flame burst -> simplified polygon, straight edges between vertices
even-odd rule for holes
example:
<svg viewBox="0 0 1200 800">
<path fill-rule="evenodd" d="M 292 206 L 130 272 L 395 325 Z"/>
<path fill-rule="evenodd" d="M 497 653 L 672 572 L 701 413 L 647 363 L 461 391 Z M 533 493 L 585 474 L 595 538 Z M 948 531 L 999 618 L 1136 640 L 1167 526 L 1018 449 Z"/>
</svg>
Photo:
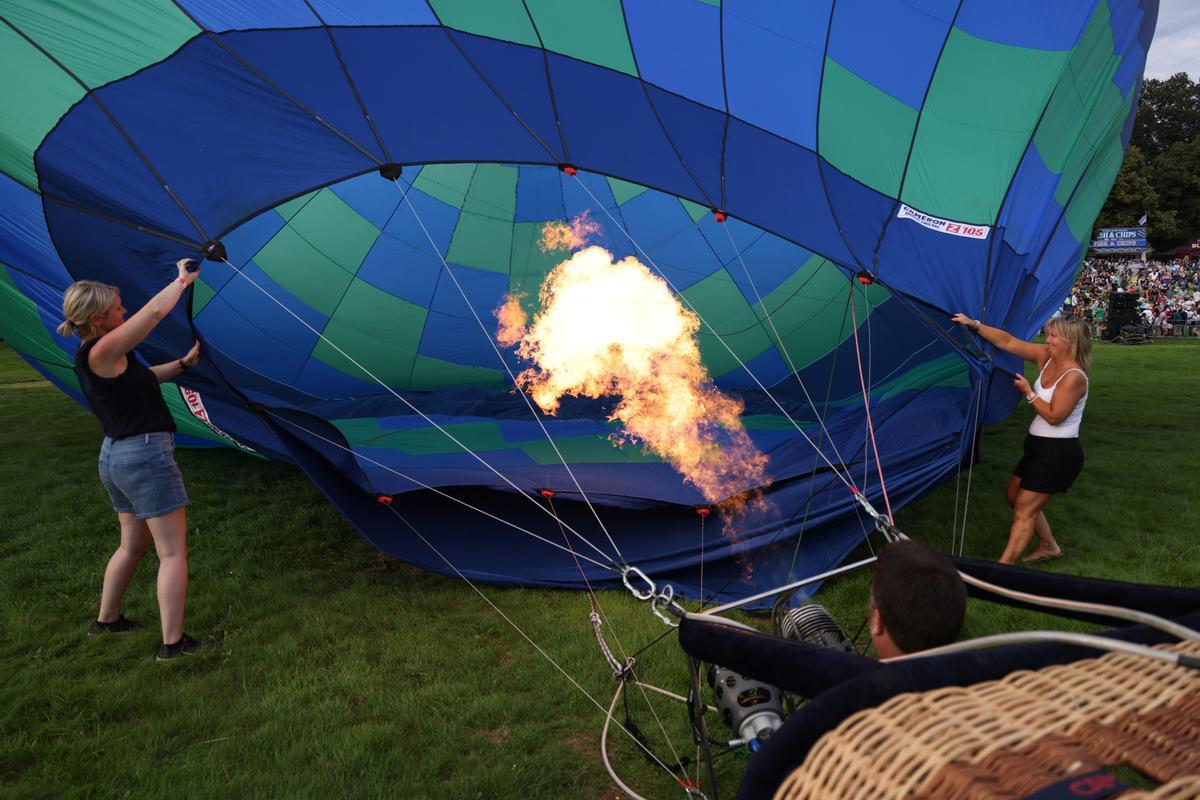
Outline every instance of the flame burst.
<svg viewBox="0 0 1200 800">
<path fill-rule="evenodd" d="M 540 290 L 541 310 L 529 326 L 518 297 L 509 296 L 496 314 L 500 321 L 498 340 L 534 364 L 516 379 L 546 413 L 555 414 L 564 396 L 620 398 L 609 419 L 621 422 L 623 432 L 614 436 L 616 442 L 637 441 L 672 465 L 713 504 L 732 514 L 760 495 L 754 487 L 766 486 L 766 456 L 758 451 L 741 424 L 742 403 L 719 392 L 701 362 L 696 336 L 700 324 L 697 316 L 683 308 L 665 283 L 632 256 L 615 263 L 610 252 L 594 245 L 576 252 L 549 273 Z"/>
<path fill-rule="evenodd" d="M 577 250 L 588 244 L 599 232 L 600 228 L 599 224 L 590 219 L 589 212 L 585 210 L 569 223 L 557 221 L 547 222 L 542 228 L 542 232 L 539 242 L 539 248 L 544 252 L 559 250 Z"/>
<path fill-rule="evenodd" d="M 502 305 L 493 312 L 499 321 L 499 326 L 497 332 L 497 342 L 504 347 L 513 347 L 519 344 L 526 334 L 526 315 L 519 302 L 526 296 L 524 292 L 507 294 Z"/>
</svg>

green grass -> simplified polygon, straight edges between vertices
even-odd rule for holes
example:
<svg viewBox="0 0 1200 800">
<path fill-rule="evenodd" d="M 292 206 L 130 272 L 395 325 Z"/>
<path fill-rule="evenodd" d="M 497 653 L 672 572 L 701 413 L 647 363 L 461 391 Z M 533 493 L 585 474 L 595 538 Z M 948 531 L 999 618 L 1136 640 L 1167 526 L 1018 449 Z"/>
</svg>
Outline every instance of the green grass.
<svg viewBox="0 0 1200 800">
<path fill-rule="evenodd" d="M 87 625 L 95 616 L 103 567 L 116 542 L 115 520 L 94 472 L 100 429 L 91 416 L 48 385 L 0 344 L 0 486 L 0 795 L 15 797 L 190 797 L 617 798 L 598 757 L 601 713 L 464 582 L 429 575 L 382 556 L 353 531 L 296 469 L 220 449 L 178 452 L 189 490 L 191 573 L 186 629 L 214 642 L 202 655 L 181 663 L 157 664 L 152 657 L 158 642 L 152 554 L 135 577 L 124 605 L 128 616 L 150 623 L 146 631 L 124 637 L 86 637 Z M 1068 556 L 1049 565 L 1055 571 L 1169 585 L 1200 586 L 1200 547 L 1193 524 L 1200 453 L 1194 410 L 1200 391 L 1200 348 L 1191 342 L 1160 342 L 1140 349 L 1100 345 L 1083 435 L 1088 464 L 1073 490 L 1052 502 L 1047 515 Z M 483 592 L 605 707 L 614 687 L 591 635 L 583 593 L 485 587 Z M 972 476 L 965 553 L 994 559 L 1003 547 L 1010 516 L 1001 494 L 1030 416 L 1024 407 L 1008 422 L 983 433 L 981 461 Z M 966 491 L 964 474 L 957 503 L 954 479 L 899 515 L 901 529 L 949 549 L 955 515 L 961 520 Z M 599 595 L 609 632 L 631 652 L 659 637 L 664 628 L 645 608 L 618 591 Z M 613 759 L 630 785 L 652 798 L 680 794 L 614 730 Z M 973 603 L 967 621 L 967 635 L 1064 624 L 1044 615 Z M 638 659 L 641 677 L 677 692 L 685 691 L 684 662 L 670 636 Z M 818 598 L 852 629 L 862 618 L 867 575 L 861 573 L 829 582 Z M 682 755 L 694 755 L 680 705 L 658 698 L 653 704 Z M 636 720 L 664 759 L 669 750 L 639 695 L 630 699 Z M 738 754 L 719 761 L 724 791 L 732 794 L 745 759 Z"/>
</svg>

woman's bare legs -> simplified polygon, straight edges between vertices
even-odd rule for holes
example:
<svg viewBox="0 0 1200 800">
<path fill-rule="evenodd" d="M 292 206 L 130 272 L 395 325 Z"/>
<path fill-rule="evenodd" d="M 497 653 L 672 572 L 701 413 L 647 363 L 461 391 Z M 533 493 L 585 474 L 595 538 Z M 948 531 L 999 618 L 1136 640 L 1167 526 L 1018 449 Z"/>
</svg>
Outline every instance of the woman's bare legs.
<svg viewBox="0 0 1200 800">
<path fill-rule="evenodd" d="M 1035 519 L 1034 533 L 1038 541 L 1037 547 L 1027 556 L 1023 560 L 1037 559 L 1043 556 L 1057 556 L 1063 551 L 1055 539 L 1043 511 L 1039 511 Z M 1015 508 L 1016 497 L 1020 491 L 1020 477 L 1013 476 L 1006 488 L 1005 495 L 1006 501 L 1010 508 Z"/>
<path fill-rule="evenodd" d="M 150 531 L 144 520 L 140 520 L 132 513 L 118 512 L 121 532 L 120 544 L 109 560 L 104 575 L 98 620 L 105 623 L 116 621 L 120 615 L 126 589 L 141 559 L 152 540 Z"/>
<path fill-rule="evenodd" d="M 170 645 L 181 639 L 188 578 L 186 535 L 186 506 L 172 511 L 165 515 L 146 520 L 160 560 L 157 582 L 157 590 L 162 630 L 163 642 Z"/>
<path fill-rule="evenodd" d="M 1005 564 L 1012 564 L 1024 553 L 1035 533 L 1038 517 L 1053 495 L 1045 493 L 1035 492 L 1019 488 L 1012 504 L 1014 515 L 1007 545 L 999 561 Z"/>
</svg>

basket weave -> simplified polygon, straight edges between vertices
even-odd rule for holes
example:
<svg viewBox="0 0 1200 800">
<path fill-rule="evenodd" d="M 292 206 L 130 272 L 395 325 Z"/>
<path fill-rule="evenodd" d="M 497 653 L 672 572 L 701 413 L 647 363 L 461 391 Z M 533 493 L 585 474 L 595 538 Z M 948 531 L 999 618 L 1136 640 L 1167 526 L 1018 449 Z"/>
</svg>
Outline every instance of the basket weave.
<svg viewBox="0 0 1200 800">
<path fill-rule="evenodd" d="M 942 798 L 958 800 L 1018 800 L 1043 786 L 1108 766 L 1128 765 L 1162 785 L 1152 792 L 1129 791 L 1124 798 L 1200 798 L 1200 675 L 1198 671 L 1124 653 L 1110 653 L 1101 657 L 1032 671 L 1016 672 L 999 681 L 895 696 L 876 708 L 860 711 L 823 736 L 777 791 L 775 800 L 832 800 L 836 798 Z M 1200 657 L 1200 643 L 1186 642 L 1159 648 Z"/>
</svg>

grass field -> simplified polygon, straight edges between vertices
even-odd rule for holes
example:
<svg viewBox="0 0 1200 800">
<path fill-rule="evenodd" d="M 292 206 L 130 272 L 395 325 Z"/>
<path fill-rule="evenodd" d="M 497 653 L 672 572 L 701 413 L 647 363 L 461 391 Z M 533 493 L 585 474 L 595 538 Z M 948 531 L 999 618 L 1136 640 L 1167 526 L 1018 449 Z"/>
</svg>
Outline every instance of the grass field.
<svg viewBox="0 0 1200 800">
<path fill-rule="evenodd" d="M 7 797 L 190 797 L 617 798 L 598 755 L 602 713 L 465 583 L 423 573 L 380 555 L 335 512 L 296 469 L 223 450 L 178 452 L 189 490 L 191 574 L 186 630 L 210 645 L 197 658 L 159 665 L 153 555 L 148 555 L 129 589 L 124 612 L 148 628 L 126 637 L 87 637 L 87 627 L 96 614 L 102 569 L 117 540 L 115 520 L 94 472 L 100 433 L 94 418 L 47 384 L 0 343 L 0 795 Z M 1200 586 L 1200 544 L 1195 525 L 1200 448 L 1195 408 L 1200 394 L 1200 345 L 1169 341 L 1138 348 L 1099 345 L 1083 435 L 1088 464 L 1073 490 L 1052 502 L 1047 515 L 1067 555 L 1047 568 L 1067 573 L 1172 585 Z M 614 686 L 591 635 L 585 594 L 485 587 L 483 593 L 602 705 L 607 706 Z M 1030 417 L 1023 406 L 1012 419 L 982 435 L 982 460 L 971 476 L 965 554 L 994 559 L 1003 547 L 1010 516 L 1001 494 Z M 947 549 L 967 499 L 965 474 L 957 492 L 955 479 L 898 515 L 901 529 Z M 664 626 L 622 592 L 599 595 L 609 632 L 631 653 L 661 635 Z M 660 769 L 648 765 L 625 740 L 612 746 L 618 771 L 648 797 L 682 797 Z M 1063 624 L 1047 616 L 974 603 L 969 610 L 966 635 Z M 640 677 L 680 693 L 685 689 L 684 662 L 670 636 L 638 658 Z M 829 582 L 817 598 L 851 628 L 862 620 L 867 575 L 862 573 Z M 664 698 L 652 702 L 680 756 L 693 754 L 681 707 Z M 629 698 L 636 719 L 664 760 L 672 752 L 640 695 Z M 743 756 L 720 760 L 723 795 L 734 792 Z"/>
</svg>

